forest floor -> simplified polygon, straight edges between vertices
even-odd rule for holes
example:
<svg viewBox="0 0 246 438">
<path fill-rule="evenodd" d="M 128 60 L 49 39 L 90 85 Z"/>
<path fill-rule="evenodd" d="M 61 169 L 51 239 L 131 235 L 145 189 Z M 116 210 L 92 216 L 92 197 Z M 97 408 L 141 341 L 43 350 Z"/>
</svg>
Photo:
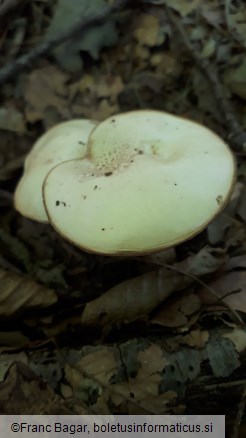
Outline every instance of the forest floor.
<svg viewBox="0 0 246 438">
<path fill-rule="evenodd" d="M 67 0 L 0 0 L 0 262 L 0 412 L 8 414 L 72 413 L 77 414 L 225 414 L 228 427 L 233 438 L 245 436 L 246 366 L 246 335 L 245 324 L 246 302 L 246 81 L 246 9 L 243 1 L 223 0 L 142 0 L 135 1 Z M 32 221 L 16 213 L 13 204 L 13 193 L 22 173 L 25 158 L 35 141 L 48 129 L 60 122 L 76 118 L 86 118 L 100 121 L 118 113 L 146 108 L 169 112 L 198 122 L 210 128 L 225 140 L 233 151 L 237 160 L 237 180 L 231 200 L 225 210 L 198 236 L 174 248 L 158 254 L 133 258 L 109 257 L 82 252 L 60 237 L 49 224 Z M 166 286 L 160 288 L 160 275 Z"/>
</svg>

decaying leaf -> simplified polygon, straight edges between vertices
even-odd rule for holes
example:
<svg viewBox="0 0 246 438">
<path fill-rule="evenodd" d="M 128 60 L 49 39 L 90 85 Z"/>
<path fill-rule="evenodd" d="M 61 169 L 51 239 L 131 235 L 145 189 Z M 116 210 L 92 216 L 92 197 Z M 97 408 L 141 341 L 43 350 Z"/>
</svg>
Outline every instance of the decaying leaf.
<svg viewBox="0 0 246 438">
<path fill-rule="evenodd" d="M 226 73 L 224 77 L 225 82 L 229 90 L 231 90 L 232 94 L 236 94 L 237 95 L 243 99 L 246 100 L 246 60 L 244 59 L 243 58 L 240 64 L 230 68 L 226 71 Z M 245 38 L 245 46 L 246 44 L 246 36 Z M 245 26 L 246 28 L 246 23 Z"/>
<path fill-rule="evenodd" d="M 238 182 L 235 186 L 234 190 L 229 203 L 223 212 L 209 224 L 207 229 L 209 242 L 212 244 L 215 244 L 222 240 L 225 236 L 226 231 L 234 224 L 234 217 L 240 202 L 241 197 L 244 191 L 244 187 L 242 183 Z"/>
<path fill-rule="evenodd" d="M 149 313 L 170 295 L 184 287 L 185 281 L 184 276 L 176 272 L 171 272 L 163 268 L 120 283 L 95 300 L 87 303 L 82 314 L 82 325 L 92 325 L 96 324 L 103 325 L 109 325 L 113 323 L 128 322 L 132 321 Z"/>
<path fill-rule="evenodd" d="M 184 0 L 162 0 L 161 2 L 171 7 L 176 11 L 179 12 L 182 17 L 184 17 L 191 13 L 195 10 L 201 5 L 202 1 L 203 0 L 188 0 L 190 1 Z"/>
<path fill-rule="evenodd" d="M 47 383 L 40 379 L 28 366 L 21 362 L 15 362 L 9 369 L 6 374 L 4 382 L 0 383 L 0 410 L 2 414 L 9 415 L 25 415 L 38 414 L 70 414 L 72 413 L 66 406 L 62 398 L 55 394 L 53 390 L 49 387 Z"/>
<path fill-rule="evenodd" d="M 186 325 L 190 316 L 200 310 L 202 305 L 200 298 L 194 293 L 186 294 L 175 298 L 171 303 L 167 303 L 167 305 L 162 307 L 153 317 L 151 320 L 151 323 L 161 325 L 168 327 L 180 327 Z"/>
<path fill-rule="evenodd" d="M 239 353 L 243 352 L 245 350 L 246 340 L 246 335 L 245 331 L 239 328 L 235 328 L 232 332 L 228 333 L 226 333 L 223 337 L 232 341 L 235 346 L 236 351 Z"/>
<path fill-rule="evenodd" d="M 46 111 L 47 111 L 51 108 L 55 108 L 64 119 L 69 117 L 69 112 L 67 106 L 67 89 L 66 84 L 68 76 L 55 66 L 49 66 L 34 70 L 33 72 L 28 75 L 24 91 L 24 95 L 26 103 L 25 111 L 27 120 L 32 123 L 45 118 Z"/>
<path fill-rule="evenodd" d="M 165 41 L 165 37 L 160 31 L 160 26 L 159 19 L 155 16 L 151 15 L 143 14 L 137 18 L 137 27 L 134 32 L 134 36 L 136 40 L 139 44 L 149 46 L 147 47 L 152 47 L 160 45 Z"/>
<path fill-rule="evenodd" d="M 225 13 L 228 27 L 232 34 L 236 36 L 237 40 L 245 47 L 246 47 L 246 14 L 244 2 L 240 3 L 239 1 L 239 6 L 237 9 L 237 2 L 233 2 L 232 0 L 225 0 Z"/>
<path fill-rule="evenodd" d="M 6 317 L 17 313 L 36 308 L 43 308 L 48 307 L 56 303 L 57 299 L 55 291 L 42 286 L 23 276 L 0 270 L 0 283 L 1 287 L 0 306 L 0 315 Z"/>
<path fill-rule="evenodd" d="M 80 51 L 88 52 L 95 59 L 97 59 L 100 51 L 103 47 L 109 47 L 115 44 L 118 38 L 115 25 L 113 20 L 109 18 L 105 23 L 93 26 L 84 31 L 82 36 L 78 35 L 63 43 L 59 47 L 55 48 L 53 52 L 59 64 L 65 69 L 72 72 L 81 70 L 82 66 L 82 59 L 80 55 Z M 59 0 L 56 6 L 55 13 L 46 34 L 46 39 L 48 40 L 56 36 L 66 27 L 72 26 L 81 19 L 87 16 L 93 16 L 94 14 L 104 10 L 106 6 L 106 2 L 103 0 L 79 0 Z"/>
<path fill-rule="evenodd" d="M 188 257 L 184 260 L 176 264 L 175 266 L 184 272 L 190 273 L 194 276 L 200 276 L 208 274 L 215 272 L 222 267 L 227 260 L 228 260 L 228 256 L 225 250 L 219 248 L 215 248 L 208 246 L 204 246 L 199 252 Z"/>
<path fill-rule="evenodd" d="M 3 108 L 0 108 L 0 129 L 18 133 L 19 134 L 24 134 L 26 130 L 25 122 L 24 119 L 23 115 L 20 111 L 13 107 L 9 107 L 5 108 L 1 107 Z"/>
<path fill-rule="evenodd" d="M 193 329 L 195 330 L 191 330 L 187 335 L 183 336 L 182 340 L 181 344 L 182 343 L 189 346 L 193 348 L 197 348 L 199 349 L 204 348 L 209 338 L 209 332 L 205 330 L 197 329 Z"/>
<path fill-rule="evenodd" d="M 204 304 L 212 304 L 216 303 L 221 304 L 226 303 L 230 308 L 234 310 L 239 311 L 246 313 L 246 293 L 245 295 L 246 287 L 246 270 L 240 271 L 233 271 L 228 273 L 224 273 L 221 277 L 215 280 L 208 283 L 208 285 L 217 293 L 214 295 L 209 291 L 203 288 L 199 292 L 199 296 Z"/>
</svg>

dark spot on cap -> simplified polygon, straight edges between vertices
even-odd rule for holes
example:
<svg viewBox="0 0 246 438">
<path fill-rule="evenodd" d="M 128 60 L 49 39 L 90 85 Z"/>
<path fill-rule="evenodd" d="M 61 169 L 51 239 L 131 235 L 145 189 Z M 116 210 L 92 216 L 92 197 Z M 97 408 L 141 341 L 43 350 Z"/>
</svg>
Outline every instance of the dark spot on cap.
<svg viewBox="0 0 246 438">
<path fill-rule="evenodd" d="M 142 150 L 138 150 L 138 154 L 143 154 L 143 151 Z"/>
<path fill-rule="evenodd" d="M 114 123 L 115 121 L 115 119 L 112 119 L 111 122 Z"/>
<path fill-rule="evenodd" d="M 58 206 L 62 204 L 65 208 L 66 207 L 66 203 L 62 201 L 58 201 L 57 199 L 56 204 L 56 206 Z"/>
<path fill-rule="evenodd" d="M 223 196 L 222 195 L 218 195 L 216 198 L 217 204 L 220 205 L 223 203 Z"/>
<path fill-rule="evenodd" d="M 78 141 L 78 144 L 85 145 L 85 143 L 81 141 Z"/>
<path fill-rule="evenodd" d="M 92 178 L 94 175 L 95 174 L 91 174 Z"/>
<path fill-rule="evenodd" d="M 100 229 L 103 231 L 105 231 L 105 228 Z"/>
<path fill-rule="evenodd" d="M 114 173 L 112 172 L 106 172 L 104 175 L 107 177 L 112 175 Z"/>
<path fill-rule="evenodd" d="M 177 186 L 177 183 L 174 183 L 175 186 Z"/>
<path fill-rule="evenodd" d="M 98 185 L 94 186 L 94 190 L 95 190 L 99 187 L 97 186 Z"/>
</svg>

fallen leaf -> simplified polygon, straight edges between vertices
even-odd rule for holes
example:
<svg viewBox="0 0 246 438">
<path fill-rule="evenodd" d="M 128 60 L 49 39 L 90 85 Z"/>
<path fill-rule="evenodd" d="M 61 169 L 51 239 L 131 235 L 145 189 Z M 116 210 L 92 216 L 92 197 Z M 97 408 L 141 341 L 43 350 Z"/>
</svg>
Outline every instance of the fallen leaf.
<svg viewBox="0 0 246 438">
<path fill-rule="evenodd" d="M 193 348 L 203 349 L 206 344 L 209 338 L 209 332 L 205 330 L 198 329 L 190 331 L 187 335 L 186 335 L 182 337 L 182 343 L 180 340 L 180 343 L 187 345 Z"/>
<path fill-rule="evenodd" d="M 229 29 L 232 33 L 232 34 L 236 36 L 238 41 L 245 47 L 246 47 L 246 14 L 245 7 L 244 3 L 238 2 L 234 2 L 231 0 L 225 0 L 225 12 L 227 24 Z"/>
<path fill-rule="evenodd" d="M 83 326 L 90 325 L 110 325 L 113 323 L 118 323 L 134 321 L 138 318 L 148 314 L 170 295 L 184 286 L 185 282 L 184 276 L 178 273 L 169 271 L 163 268 L 123 282 L 117 285 L 98 298 L 86 304 L 82 316 L 81 321 Z"/>
<path fill-rule="evenodd" d="M 5 317 L 16 314 L 15 313 L 36 308 L 43 308 L 48 307 L 56 303 L 57 299 L 55 291 L 42 286 L 29 279 L 24 276 L 20 276 L 16 274 L 4 271 L 0 269 L 0 283 L 1 287 L 0 306 L 0 315 Z"/>
<path fill-rule="evenodd" d="M 138 17 L 137 22 L 137 27 L 133 34 L 136 40 L 139 44 L 148 46 L 149 47 L 154 47 L 162 44 L 165 40 L 164 36 L 160 34 L 160 26 L 159 19 L 155 16 L 148 14 L 143 14 Z"/>
<path fill-rule="evenodd" d="M 114 21 L 110 16 L 104 24 L 95 24 L 85 29 L 82 36 L 78 35 L 67 40 L 54 49 L 53 52 L 56 59 L 62 68 L 71 72 L 73 72 L 81 70 L 83 63 L 80 54 L 81 50 L 87 52 L 95 59 L 98 59 L 100 51 L 103 47 L 110 47 L 117 43 L 118 37 Z M 101 11 L 102 13 L 107 6 L 106 1 L 100 0 L 76 0 L 59 0 L 56 5 L 55 12 L 45 36 L 46 40 L 53 38 L 61 33 L 66 26 L 66 28 L 74 26 L 80 20 L 87 16 L 93 16 Z"/>
<path fill-rule="evenodd" d="M 241 63 L 235 67 L 231 68 L 233 67 L 227 69 L 224 76 L 224 80 L 228 90 L 231 90 L 232 93 L 235 94 L 245 100 L 246 100 L 246 60 L 243 58 Z M 246 39 L 245 41 L 245 47 L 246 45 Z"/>
<path fill-rule="evenodd" d="M 185 326 L 188 322 L 189 317 L 196 312 L 200 310 L 202 305 L 200 298 L 196 294 L 190 293 L 182 296 L 176 297 L 175 296 L 173 300 L 168 302 L 158 310 L 151 320 L 150 323 L 161 325 L 167 327 L 178 327 Z"/>
<path fill-rule="evenodd" d="M 43 414 L 56 415 L 61 414 L 73 414 L 66 406 L 62 398 L 55 394 L 55 392 L 26 365 L 20 362 L 15 362 L 7 371 L 4 381 L 0 383 L 0 409 L 3 414 L 8 415 L 39 415 Z"/>
<path fill-rule="evenodd" d="M 215 272 L 221 268 L 227 260 L 228 256 L 225 250 L 219 248 L 215 248 L 207 246 L 204 246 L 199 252 L 193 255 L 188 257 L 184 260 L 174 265 L 183 272 L 192 273 L 193 276 L 200 276 Z"/>
<path fill-rule="evenodd" d="M 203 0 L 163 0 L 162 3 L 164 3 L 175 10 L 175 11 L 179 12 L 182 17 L 186 17 L 186 16 L 194 11 L 201 5 L 202 1 Z"/>
<path fill-rule="evenodd" d="M 233 271 L 226 274 L 215 280 L 208 283 L 208 286 L 213 289 L 216 293 L 216 295 L 211 292 L 205 288 L 201 288 L 198 292 L 198 295 L 202 301 L 206 305 L 210 305 L 216 303 L 221 304 L 226 303 L 230 308 L 234 310 L 239 311 L 246 313 L 246 296 L 245 292 L 246 280 L 246 271 Z"/>
<path fill-rule="evenodd" d="M 32 123 L 45 118 L 45 113 L 50 107 L 55 108 L 64 119 L 69 118 L 69 112 L 67 108 L 67 89 L 66 84 L 68 76 L 55 66 L 50 65 L 46 67 L 34 70 L 33 72 L 28 75 L 25 86 L 24 95 L 26 101 L 25 112 L 27 120 Z"/>
<path fill-rule="evenodd" d="M 15 108 L 13 107 L 2 108 L 4 107 L 0 108 L 0 129 L 9 131 L 14 132 L 20 134 L 24 134 L 26 130 L 26 127 L 24 119 L 23 114 Z"/>
<path fill-rule="evenodd" d="M 224 338 L 231 340 L 235 346 L 236 351 L 239 353 L 245 351 L 246 345 L 246 335 L 245 331 L 239 328 L 235 328 L 234 330 L 229 333 L 224 334 L 223 337 Z"/>
<path fill-rule="evenodd" d="M 101 75 L 99 81 L 95 88 L 96 95 L 100 98 L 109 98 L 111 102 L 115 102 L 119 94 L 123 91 L 124 87 L 124 85 L 120 76 L 106 75 L 105 76 Z"/>
</svg>

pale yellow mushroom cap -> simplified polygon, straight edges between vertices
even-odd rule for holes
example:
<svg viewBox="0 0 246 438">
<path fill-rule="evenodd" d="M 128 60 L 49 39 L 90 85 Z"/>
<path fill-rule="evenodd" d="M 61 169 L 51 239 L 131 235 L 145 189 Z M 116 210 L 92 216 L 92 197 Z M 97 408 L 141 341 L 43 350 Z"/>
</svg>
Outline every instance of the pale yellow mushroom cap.
<svg viewBox="0 0 246 438">
<path fill-rule="evenodd" d="M 143 254 L 160 251 L 190 238 L 202 231 L 223 208 L 229 200 L 235 180 L 236 169 L 234 156 L 224 141 L 207 128 L 191 121 L 169 114 L 157 111 L 139 110 L 111 117 L 98 125 L 89 136 L 87 155 L 84 159 L 67 161 L 53 168 L 46 178 L 43 187 L 44 204 L 51 224 L 62 236 L 82 249 L 92 252 L 111 255 L 120 255 Z"/>
<path fill-rule="evenodd" d="M 37 141 L 26 158 L 24 166 L 24 174 L 19 182 L 14 195 L 14 204 L 16 209 L 23 215 L 31 219 L 43 222 L 48 222 L 47 215 L 43 204 L 42 193 L 42 186 L 45 178 L 52 168 L 61 162 L 76 158 L 82 158 L 86 155 L 88 136 L 95 127 L 97 122 L 89 120 L 71 120 L 59 124 L 49 130 L 43 135 Z"/>
</svg>

